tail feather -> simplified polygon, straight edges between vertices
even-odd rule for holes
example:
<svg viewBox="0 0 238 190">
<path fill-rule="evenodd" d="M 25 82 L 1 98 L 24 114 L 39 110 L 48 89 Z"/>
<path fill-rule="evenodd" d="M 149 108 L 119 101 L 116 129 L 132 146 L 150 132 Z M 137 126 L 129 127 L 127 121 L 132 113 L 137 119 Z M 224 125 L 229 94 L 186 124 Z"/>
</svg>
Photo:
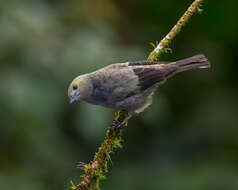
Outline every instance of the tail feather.
<svg viewBox="0 0 238 190">
<path fill-rule="evenodd" d="M 192 57 L 180 60 L 175 62 L 175 63 L 178 67 L 178 71 L 180 71 L 178 72 L 192 69 L 195 69 L 200 68 L 198 69 L 210 68 L 210 64 L 208 60 L 203 54 L 198 54 L 200 55 L 196 55 Z"/>
</svg>

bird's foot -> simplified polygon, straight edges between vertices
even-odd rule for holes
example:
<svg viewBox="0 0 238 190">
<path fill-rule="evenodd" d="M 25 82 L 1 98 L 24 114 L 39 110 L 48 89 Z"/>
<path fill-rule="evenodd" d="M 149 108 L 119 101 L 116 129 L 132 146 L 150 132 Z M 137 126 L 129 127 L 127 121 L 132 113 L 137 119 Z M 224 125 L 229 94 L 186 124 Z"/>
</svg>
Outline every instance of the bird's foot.
<svg viewBox="0 0 238 190">
<path fill-rule="evenodd" d="M 82 170 L 86 169 L 85 168 L 86 163 L 82 162 L 78 162 L 76 167 Z"/>
<path fill-rule="evenodd" d="M 125 126 L 128 121 L 134 114 L 133 115 L 132 113 L 128 115 L 122 122 L 116 121 L 113 123 L 113 127 L 121 129 L 124 129 Z"/>
<path fill-rule="evenodd" d="M 122 122 L 118 122 L 114 124 L 113 123 L 113 127 L 120 129 L 124 129 L 126 123 Z"/>
</svg>

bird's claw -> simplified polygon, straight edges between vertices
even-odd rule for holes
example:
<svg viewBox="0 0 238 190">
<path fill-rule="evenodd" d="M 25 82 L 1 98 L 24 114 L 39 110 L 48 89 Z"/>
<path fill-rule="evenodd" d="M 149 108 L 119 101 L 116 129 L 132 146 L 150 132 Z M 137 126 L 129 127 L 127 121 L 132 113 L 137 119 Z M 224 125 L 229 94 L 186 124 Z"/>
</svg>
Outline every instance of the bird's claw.
<svg viewBox="0 0 238 190">
<path fill-rule="evenodd" d="M 121 129 L 124 128 L 124 124 L 126 123 L 123 122 L 115 121 L 112 126 L 113 127 Z"/>
<path fill-rule="evenodd" d="M 76 167 L 80 169 L 84 170 L 84 168 L 86 164 L 83 162 L 78 162 Z"/>
<path fill-rule="evenodd" d="M 123 129 L 126 125 L 128 121 L 134 114 L 130 114 L 121 122 L 120 122 L 116 120 L 114 122 L 112 126 L 120 129 Z"/>
</svg>

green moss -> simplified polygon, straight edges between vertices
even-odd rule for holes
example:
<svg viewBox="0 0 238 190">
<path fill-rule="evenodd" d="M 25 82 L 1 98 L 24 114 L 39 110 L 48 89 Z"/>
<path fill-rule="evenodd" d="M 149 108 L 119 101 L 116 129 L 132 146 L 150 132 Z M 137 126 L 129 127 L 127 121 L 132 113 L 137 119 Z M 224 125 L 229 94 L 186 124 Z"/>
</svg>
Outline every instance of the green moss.
<svg viewBox="0 0 238 190">
<path fill-rule="evenodd" d="M 108 171 L 108 161 L 111 161 L 110 154 L 112 154 L 114 149 L 118 148 L 122 148 L 122 143 L 123 141 L 121 137 L 122 131 L 122 129 L 117 128 L 112 125 L 113 126 L 109 127 L 106 133 L 106 136 L 103 142 L 96 153 L 95 153 L 93 161 L 89 164 L 84 165 L 84 173 L 86 174 L 81 175 L 81 178 L 86 179 L 90 179 L 91 181 L 89 189 L 90 188 L 95 189 L 99 189 L 99 184 L 100 180 L 102 180 L 106 178 L 105 173 L 109 172 Z M 115 118 L 113 122 L 115 124 L 118 122 L 122 122 L 128 115 L 127 111 L 120 110 L 115 113 Z M 83 186 L 89 188 L 87 187 L 88 185 L 84 182 L 86 181 L 82 181 L 78 186 Z M 75 190 L 75 186 L 77 189 L 77 186 L 73 185 L 72 186 L 72 190 Z"/>
<path fill-rule="evenodd" d="M 72 190 L 76 190 L 77 188 L 77 187 L 73 182 L 72 180 L 70 181 L 71 187 Z"/>
<path fill-rule="evenodd" d="M 203 11 L 203 8 L 202 10 L 203 4 L 202 3 L 200 4 L 199 5 L 197 9 L 197 11 L 200 15 Z"/>
</svg>

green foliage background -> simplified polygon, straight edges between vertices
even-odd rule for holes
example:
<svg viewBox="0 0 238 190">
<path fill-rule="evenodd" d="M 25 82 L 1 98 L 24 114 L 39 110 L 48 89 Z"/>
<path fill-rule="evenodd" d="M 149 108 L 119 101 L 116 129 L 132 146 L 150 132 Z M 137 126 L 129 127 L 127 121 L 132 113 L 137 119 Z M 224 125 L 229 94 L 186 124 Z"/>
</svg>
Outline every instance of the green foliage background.
<svg viewBox="0 0 238 190">
<path fill-rule="evenodd" d="M 151 0 L 131 0 L 127 1 L 105 0 L 42 0 L 38 1 L 22 0 L 0 0 L 0 170 L 0 189 L 13 190 L 48 190 L 69 189 L 71 179 L 78 182 L 81 171 L 75 167 L 78 161 L 88 162 L 105 136 L 106 127 L 110 125 L 114 111 L 80 102 L 69 105 L 67 95 L 67 88 L 71 80 L 79 74 L 92 71 L 112 63 L 146 59 L 152 49 L 149 43 L 161 39 L 176 22 L 193 0 L 169 0 L 165 1 Z M 102 189 L 127 190 L 161 189 L 176 190 L 233 190 L 238 189 L 238 56 L 238 13 L 237 9 L 238 1 L 234 0 L 219 1 L 215 0 L 205 1 L 203 14 L 194 16 L 171 46 L 173 53 L 163 58 L 167 60 L 173 60 L 188 57 L 198 53 L 204 53 L 213 65 L 210 70 L 201 70 L 182 73 L 171 79 L 160 88 L 154 97 L 153 104 L 143 113 L 134 117 L 125 131 L 123 148 L 112 157 L 114 164 L 110 169 L 107 180 L 101 184 Z"/>
</svg>

